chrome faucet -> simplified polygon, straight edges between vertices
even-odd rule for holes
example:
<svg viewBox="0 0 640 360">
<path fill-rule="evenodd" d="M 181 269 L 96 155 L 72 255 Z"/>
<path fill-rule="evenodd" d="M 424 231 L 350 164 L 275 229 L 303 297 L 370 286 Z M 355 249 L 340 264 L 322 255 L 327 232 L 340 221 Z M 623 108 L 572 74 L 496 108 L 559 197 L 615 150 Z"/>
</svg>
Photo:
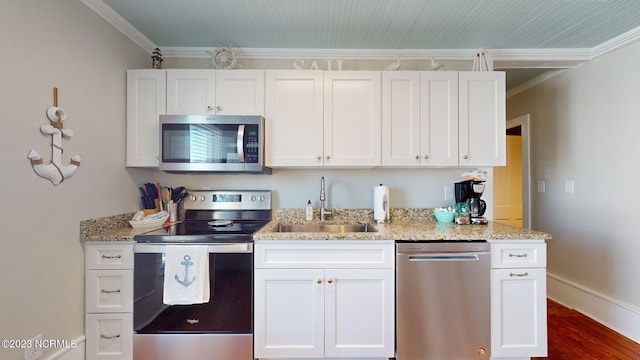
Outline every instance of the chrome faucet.
<svg viewBox="0 0 640 360">
<path fill-rule="evenodd" d="M 321 202 L 320 211 L 320 221 L 324 221 L 326 215 L 333 216 L 333 211 L 325 208 L 326 193 L 325 192 L 325 180 L 323 175 L 321 178 L 320 204 Z"/>
</svg>

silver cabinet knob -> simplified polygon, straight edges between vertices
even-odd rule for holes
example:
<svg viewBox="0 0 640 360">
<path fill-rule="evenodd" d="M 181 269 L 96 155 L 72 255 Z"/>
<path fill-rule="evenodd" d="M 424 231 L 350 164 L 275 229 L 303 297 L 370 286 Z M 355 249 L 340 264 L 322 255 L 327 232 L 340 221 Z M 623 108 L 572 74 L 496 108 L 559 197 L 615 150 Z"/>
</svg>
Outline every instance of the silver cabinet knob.
<svg viewBox="0 0 640 360">
<path fill-rule="evenodd" d="M 429 159 L 429 155 L 424 155 L 424 159 L 426 160 Z"/>
<path fill-rule="evenodd" d="M 419 160 L 420 158 L 419 154 L 418 156 L 417 154 L 415 157 L 416 160 Z"/>
<path fill-rule="evenodd" d="M 462 158 L 467 159 L 470 157 L 468 155 L 463 155 L 465 156 Z"/>
<path fill-rule="evenodd" d="M 224 108 L 220 105 L 218 105 L 216 108 L 217 111 L 220 111 Z"/>
<path fill-rule="evenodd" d="M 207 110 L 210 111 L 214 110 L 213 109 L 213 107 L 211 106 L 207 106 Z"/>
<path fill-rule="evenodd" d="M 331 158 L 330 155 L 327 155 L 326 158 L 328 160 Z"/>
<path fill-rule="evenodd" d="M 322 282 L 322 279 L 317 279 L 316 283 L 317 281 L 317 284 L 322 284 L 323 280 Z"/>
<path fill-rule="evenodd" d="M 317 159 L 320 160 L 322 159 L 322 156 L 321 155 L 317 155 Z"/>
</svg>

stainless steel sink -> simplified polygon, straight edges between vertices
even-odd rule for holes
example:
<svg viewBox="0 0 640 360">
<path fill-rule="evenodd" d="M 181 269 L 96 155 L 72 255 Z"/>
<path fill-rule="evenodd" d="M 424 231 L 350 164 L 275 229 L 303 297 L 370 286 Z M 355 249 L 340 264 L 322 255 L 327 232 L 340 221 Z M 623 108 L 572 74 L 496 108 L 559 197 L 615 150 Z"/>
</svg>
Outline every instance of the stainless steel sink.
<svg viewBox="0 0 640 360">
<path fill-rule="evenodd" d="M 334 233 L 357 232 L 375 232 L 376 230 L 368 224 L 280 224 L 278 228 L 279 232 L 316 232 Z"/>
</svg>

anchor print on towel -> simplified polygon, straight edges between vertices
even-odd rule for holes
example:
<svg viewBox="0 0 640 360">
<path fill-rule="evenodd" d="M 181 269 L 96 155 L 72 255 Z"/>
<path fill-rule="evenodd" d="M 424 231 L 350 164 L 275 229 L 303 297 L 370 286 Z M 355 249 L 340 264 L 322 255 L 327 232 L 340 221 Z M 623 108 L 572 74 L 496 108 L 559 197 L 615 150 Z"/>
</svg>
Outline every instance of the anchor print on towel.
<svg viewBox="0 0 640 360">
<path fill-rule="evenodd" d="M 174 276 L 175 280 L 186 288 L 187 287 L 191 285 L 195 280 L 195 276 L 190 280 L 188 280 L 189 276 L 189 266 L 193 265 L 193 262 L 191 260 L 191 256 L 189 255 L 184 255 L 182 263 L 181 261 L 181 265 L 184 265 L 184 278 L 182 281 L 176 273 Z"/>
</svg>

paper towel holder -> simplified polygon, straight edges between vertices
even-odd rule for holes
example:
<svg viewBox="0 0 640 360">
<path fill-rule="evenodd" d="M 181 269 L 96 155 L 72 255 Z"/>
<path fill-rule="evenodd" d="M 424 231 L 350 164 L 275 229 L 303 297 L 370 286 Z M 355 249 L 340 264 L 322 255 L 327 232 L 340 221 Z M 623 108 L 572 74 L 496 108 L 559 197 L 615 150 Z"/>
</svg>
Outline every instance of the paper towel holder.
<svg viewBox="0 0 640 360">
<path fill-rule="evenodd" d="M 375 209 L 376 205 L 374 203 L 374 219 L 378 225 L 379 224 L 389 223 L 391 222 L 390 217 L 389 198 L 388 194 L 388 190 L 387 188 L 387 193 L 383 195 L 382 202 L 382 210 L 384 213 L 384 217 L 385 218 L 381 219 L 380 218 L 376 219 Z M 383 183 L 378 186 L 383 187 Z"/>
</svg>

